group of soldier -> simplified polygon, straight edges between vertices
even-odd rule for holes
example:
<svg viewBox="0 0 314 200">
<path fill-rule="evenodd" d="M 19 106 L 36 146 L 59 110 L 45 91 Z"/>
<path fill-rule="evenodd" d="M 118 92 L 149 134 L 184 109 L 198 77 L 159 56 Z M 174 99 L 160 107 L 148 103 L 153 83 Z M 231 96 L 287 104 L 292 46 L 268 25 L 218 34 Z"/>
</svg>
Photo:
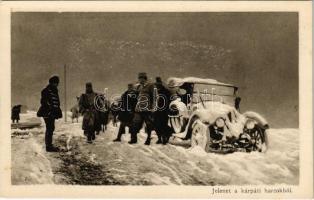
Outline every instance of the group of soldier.
<svg viewBox="0 0 314 200">
<path fill-rule="evenodd" d="M 128 126 L 131 135 L 131 139 L 128 144 L 132 144 L 137 143 L 137 134 L 143 126 L 144 122 L 146 126 L 147 138 L 144 145 L 150 145 L 151 139 L 151 133 L 154 129 L 158 136 L 158 144 L 162 143 L 163 144 L 167 143 L 171 134 L 171 131 L 167 124 L 168 122 L 168 109 L 170 102 L 171 93 L 169 89 L 164 85 L 160 77 L 156 77 L 156 82 L 151 84 L 148 80 L 146 73 L 139 73 L 138 78 L 138 84 L 134 85 L 130 84 L 128 86 L 128 90 L 122 94 L 121 99 L 121 109 L 119 113 L 118 118 L 121 122 L 117 137 L 114 141 L 117 142 L 121 141 L 121 136 L 125 131 L 125 127 Z"/>
<path fill-rule="evenodd" d="M 120 125 L 115 142 L 120 142 L 122 136 L 125 132 L 125 128 L 129 126 L 129 131 L 131 135 L 131 140 L 127 143 L 132 144 L 137 143 L 137 135 L 138 133 L 145 123 L 146 126 L 147 138 L 144 145 L 150 145 L 151 141 L 151 134 L 154 129 L 158 136 L 157 144 L 167 144 L 171 135 L 171 130 L 168 125 L 168 111 L 171 95 L 171 91 L 163 83 L 160 77 L 156 77 L 156 81 L 153 83 L 148 81 L 147 75 L 144 71 L 138 74 L 138 83 L 134 84 L 128 84 L 128 88 L 122 95 L 118 104 L 113 112 L 117 113 Z M 46 125 L 45 139 L 46 151 L 51 152 L 59 151 L 59 149 L 52 144 L 52 138 L 55 127 L 55 120 L 62 117 L 62 112 L 60 108 L 60 102 L 58 92 L 59 76 L 54 76 L 49 79 L 49 85 L 41 91 L 41 105 L 37 113 L 37 117 L 43 117 Z M 86 85 L 86 91 L 79 98 L 78 104 L 79 106 L 79 111 L 83 117 L 82 127 L 88 143 L 92 143 L 101 129 L 102 120 L 108 118 L 107 113 L 100 110 L 96 100 L 99 96 L 99 94 L 93 91 L 92 83 L 88 82 Z M 102 107 L 109 109 L 108 103 L 108 99 L 102 99 Z"/>
</svg>

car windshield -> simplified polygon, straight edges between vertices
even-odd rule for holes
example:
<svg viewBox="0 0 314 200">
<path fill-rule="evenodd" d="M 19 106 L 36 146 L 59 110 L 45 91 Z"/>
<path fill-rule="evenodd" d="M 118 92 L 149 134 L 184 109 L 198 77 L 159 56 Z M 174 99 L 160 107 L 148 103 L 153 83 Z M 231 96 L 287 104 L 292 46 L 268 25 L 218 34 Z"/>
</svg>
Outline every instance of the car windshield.
<svg viewBox="0 0 314 200">
<path fill-rule="evenodd" d="M 230 86 L 218 85 L 202 84 L 196 83 L 198 84 L 194 84 L 194 93 L 209 94 L 223 96 L 234 96 L 234 87 Z"/>
<path fill-rule="evenodd" d="M 195 85 L 194 83 L 193 94 L 193 103 L 200 103 L 201 101 L 205 102 L 206 101 L 217 101 L 228 104 L 233 106 L 234 105 L 235 93 L 235 87 L 229 86 L 220 85 L 202 84 L 196 83 Z"/>
</svg>

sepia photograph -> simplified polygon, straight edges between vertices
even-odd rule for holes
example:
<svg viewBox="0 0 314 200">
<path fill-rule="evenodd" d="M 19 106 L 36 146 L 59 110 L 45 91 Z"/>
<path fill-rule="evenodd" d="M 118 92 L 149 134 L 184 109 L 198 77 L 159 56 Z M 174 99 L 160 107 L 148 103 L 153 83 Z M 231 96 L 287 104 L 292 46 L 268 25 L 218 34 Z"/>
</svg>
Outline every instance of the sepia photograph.
<svg viewBox="0 0 314 200">
<path fill-rule="evenodd" d="M 125 12 L 41 11 L 14 11 L 10 11 L 10 94 L 9 107 L 10 137 L 9 145 L 10 179 L 11 186 L 39 186 L 44 185 L 67 186 L 210 186 L 207 190 L 208 196 L 231 193 L 226 187 L 250 186 L 249 191 L 242 188 L 238 192 L 254 194 L 290 195 L 295 187 L 301 187 L 300 177 L 301 169 L 302 126 L 303 120 L 301 108 L 305 106 L 302 102 L 301 67 L 308 69 L 312 65 L 300 66 L 300 13 L 296 11 L 263 11 L 187 12 L 183 11 L 171 12 L 153 11 L 139 12 L 129 11 Z M 259 186 L 269 186 L 264 189 Z"/>
</svg>

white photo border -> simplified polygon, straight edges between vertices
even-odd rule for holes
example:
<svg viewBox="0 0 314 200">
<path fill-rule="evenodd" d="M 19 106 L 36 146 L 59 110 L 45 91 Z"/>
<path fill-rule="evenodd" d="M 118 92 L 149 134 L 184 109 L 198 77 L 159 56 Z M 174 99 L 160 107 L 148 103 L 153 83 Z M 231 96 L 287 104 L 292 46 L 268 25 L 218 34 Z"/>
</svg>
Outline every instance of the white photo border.
<svg viewBox="0 0 314 200">
<path fill-rule="evenodd" d="M 41 2 L 37 1 L 19 1 L 3 2 L 0 2 L 0 64 L 1 68 L 0 101 L 0 132 L 1 136 L 0 143 L 0 149 L 1 153 L 0 160 L 0 196 L 15 197 L 70 197 L 89 198 L 93 197 L 114 198 L 166 198 L 275 198 L 311 198 L 313 194 L 313 152 L 312 83 L 312 1 L 193 1 L 88 1 L 45 1 Z M 183 186 L 88 186 L 56 185 L 23 185 L 17 186 L 11 185 L 11 138 L 10 131 L 11 85 L 11 53 L 10 38 L 11 19 L 10 17 L 12 12 L 298 12 L 299 16 L 299 117 L 300 143 L 300 176 L 299 185 L 295 186 L 287 186 L 292 189 L 292 193 L 288 193 L 268 194 L 264 193 L 258 194 L 243 194 L 239 193 L 212 195 L 212 188 L 238 189 L 245 188 L 249 189 L 260 188 L 276 188 L 277 186 L 258 185 L 258 186 Z M 286 185 L 278 185 L 279 188 Z"/>
</svg>

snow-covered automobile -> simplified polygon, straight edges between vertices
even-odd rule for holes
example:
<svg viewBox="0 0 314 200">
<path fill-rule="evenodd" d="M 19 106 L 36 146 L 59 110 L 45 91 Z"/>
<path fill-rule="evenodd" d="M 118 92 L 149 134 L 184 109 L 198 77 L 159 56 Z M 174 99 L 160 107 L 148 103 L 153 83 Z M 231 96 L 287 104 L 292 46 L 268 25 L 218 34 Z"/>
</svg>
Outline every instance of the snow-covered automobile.
<svg viewBox="0 0 314 200">
<path fill-rule="evenodd" d="M 242 151 L 249 152 L 254 151 L 265 152 L 268 146 L 267 135 L 268 123 L 260 114 L 251 111 L 240 113 L 239 103 L 241 99 L 237 95 L 238 88 L 236 86 L 219 82 L 213 79 L 204 79 L 192 77 L 182 78 L 176 78 L 172 77 L 167 80 L 168 86 L 177 97 L 170 104 L 169 125 L 173 130 L 174 134 L 169 141 L 172 144 L 187 144 L 192 147 L 199 146 L 207 152 L 228 153 L 238 151 Z"/>
</svg>

